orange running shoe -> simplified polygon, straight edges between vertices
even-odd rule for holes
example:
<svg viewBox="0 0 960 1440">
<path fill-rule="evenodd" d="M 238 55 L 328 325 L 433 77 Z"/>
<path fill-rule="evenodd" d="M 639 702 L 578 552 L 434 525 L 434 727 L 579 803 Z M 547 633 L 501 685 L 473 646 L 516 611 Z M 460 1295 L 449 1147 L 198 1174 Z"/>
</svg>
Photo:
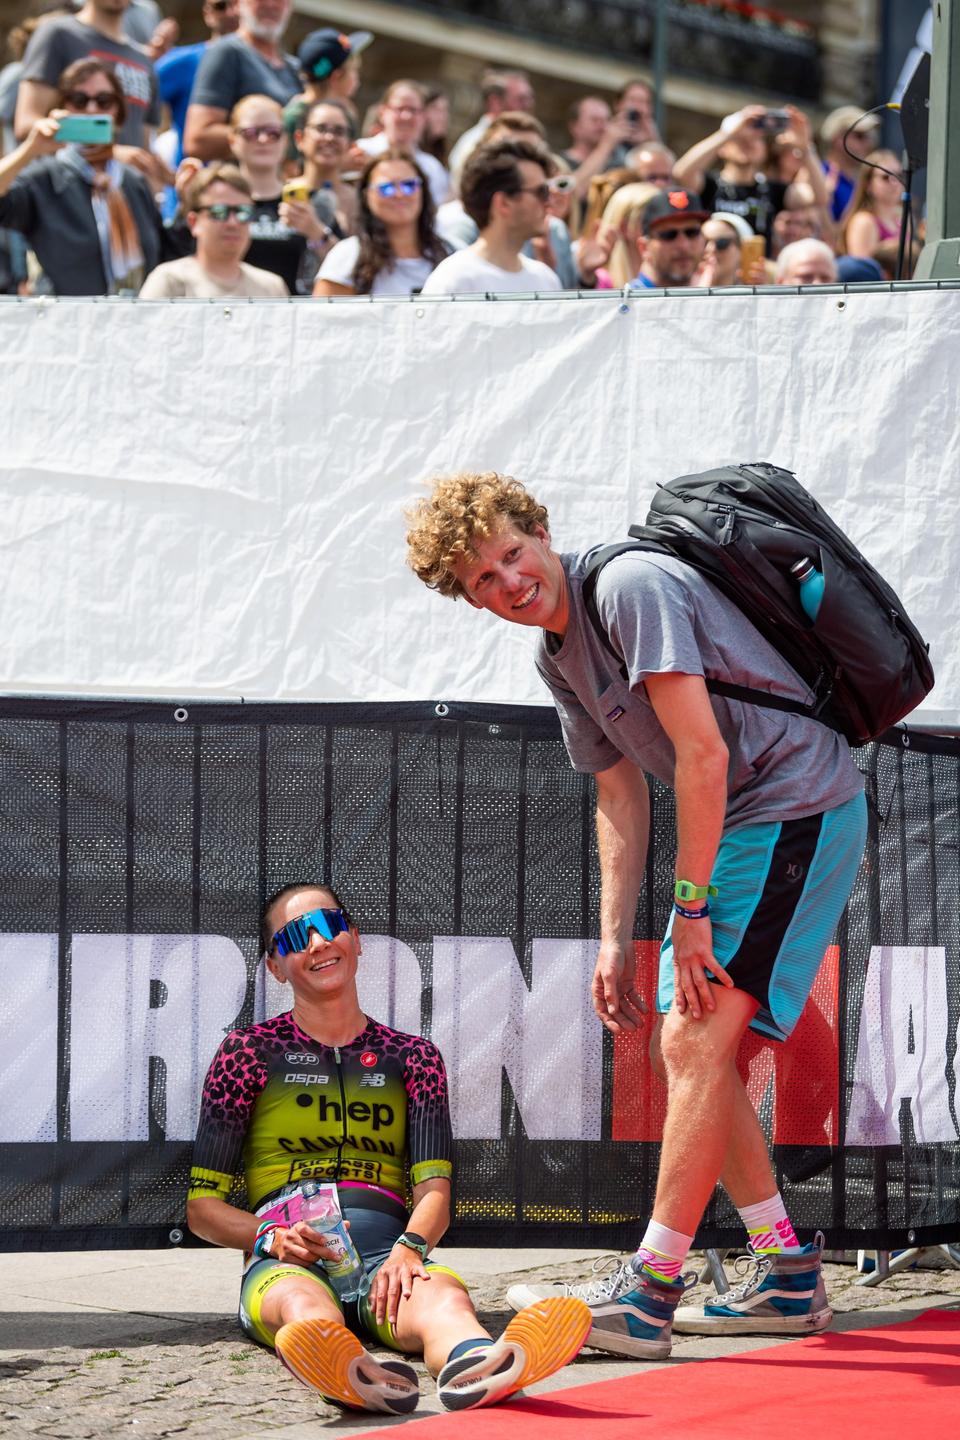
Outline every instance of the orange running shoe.
<svg viewBox="0 0 960 1440">
<path fill-rule="evenodd" d="M 448 1361 L 437 1377 L 438 1397 L 447 1410 L 462 1410 L 496 1403 L 552 1374 L 568 1363 L 579 1353 L 591 1328 L 592 1318 L 589 1307 L 580 1299 L 568 1296 L 554 1296 L 527 1307 L 510 1321 L 500 1339 L 478 1353 Z"/>
<path fill-rule="evenodd" d="M 277 1353 L 283 1364 L 304 1384 L 318 1391 L 325 1399 L 347 1408 L 406 1415 L 416 1408 L 419 1398 L 419 1379 L 413 1367 L 400 1360 L 376 1361 L 364 1348 L 358 1338 L 339 1322 L 325 1319 L 309 1319 L 290 1322 L 279 1329 L 274 1342 Z"/>
</svg>

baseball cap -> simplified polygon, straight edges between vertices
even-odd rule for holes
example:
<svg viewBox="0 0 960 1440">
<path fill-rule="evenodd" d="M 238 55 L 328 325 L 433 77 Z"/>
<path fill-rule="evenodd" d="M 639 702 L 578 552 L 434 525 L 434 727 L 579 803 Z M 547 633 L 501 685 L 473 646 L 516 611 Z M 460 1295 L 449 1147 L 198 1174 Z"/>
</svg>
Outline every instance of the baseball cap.
<svg viewBox="0 0 960 1440">
<path fill-rule="evenodd" d="M 828 146 L 851 127 L 858 132 L 867 132 L 879 127 L 879 119 L 875 116 L 867 115 L 857 106 L 850 105 L 839 107 L 826 116 L 821 126 L 820 135 L 824 144 Z"/>
<path fill-rule="evenodd" d="M 703 221 L 709 218 L 709 213 L 696 193 L 683 189 L 670 189 L 659 193 L 650 200 L 642 212 L 642 229 L 644 234 L 650 234 L 651 227 L 663 220 L 692 219 Z"/>
<path fill-rule="evenodd" d="M 358 54 L 370 44 L 374 37 L 371 32 L 362 31 L 345 34 L 329 28 L 310 32 L 301 43 L 297 53 L 302 71 L 314 79 L 323 80 L 345 64 L 352 55 Z"/>
</svg>

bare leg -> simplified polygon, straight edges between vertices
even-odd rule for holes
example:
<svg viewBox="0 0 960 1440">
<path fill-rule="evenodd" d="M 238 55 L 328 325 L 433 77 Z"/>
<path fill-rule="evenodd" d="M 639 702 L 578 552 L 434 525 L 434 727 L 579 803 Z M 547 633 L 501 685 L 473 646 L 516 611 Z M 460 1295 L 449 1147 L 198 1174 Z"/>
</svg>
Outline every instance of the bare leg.
<svg viewBox="0 0 960 1440">
<path fill-rule="evenodd" d="M 661 1050 L 668 1083 L 668 1103 L 653 1219 L 684 1234 L 694 1234 L 732 1147 L 731 1181 L 740 1191 L 744 1183 L 756 1183 L 758 1170 L 766 1175 L 766 1188 L 753 1198 L 759 1200 L 775 1192 L 763 1135 L 734 1064 L 740 1039 L 756 1011 L 758 1003 L 743 991 L 715 988 L 716 1009 L 697 1020 L 671 1009 L 664 1022 L 661 1037 Z M 763 1148 L 763 1170 L 759 1166 L 760 1144 Z"/>
<path fill-rule="evenodd" d="M 772 1169 L 766 1139 L 739 1073 L 735 1071 L 733 1079 L 733 1116 L 720 1182 L 738 1209 L 769 1199 L 778 1192 Z"/>
<path fill-rule="evenodd" d="M 343 1316 L 340 1308 L 323 1286 L 305 1276 L 302 1280 L 292 1277 L 277 1281 L 264 1296 L 260 1312 L 263 1323 L 275 1334 L 283 1325 L 296 1320 L 324 1319 L 342 1322 Z"/>
<path fill-rule="evenodd" d="M 451 1349 L 464 1340 L 490 1338 L 489 1334 L 479 1321 L 469 1295 L 465 1288 L 450 1275 L 433 1272 L 429 1281 L 415 1280 L 411 1296 L 400 1301 L 395 1331 L 398 1345 L 405 1351 L 422 1351 L 427 1368 L 436 1376 L 447 1360 Z"/>
</svg>

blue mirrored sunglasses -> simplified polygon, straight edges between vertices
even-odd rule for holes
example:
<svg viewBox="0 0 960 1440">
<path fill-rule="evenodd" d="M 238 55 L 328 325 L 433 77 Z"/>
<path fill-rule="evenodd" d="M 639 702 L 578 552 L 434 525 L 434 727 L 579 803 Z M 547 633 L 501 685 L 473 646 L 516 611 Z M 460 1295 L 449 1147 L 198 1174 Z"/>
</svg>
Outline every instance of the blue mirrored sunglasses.
<svg viewBox="0 0 960 1440">
<path fill-rule="evenodd" d="M 305 951 L 308 947 L 310 930 L 314 930 L 323 938 L 329 941 L 339 934 L 349 930 L 349 921 L 341 909 L 320 909 L 309 911 L 291 920 L 273 935 L 270 952 L 283 957 L 289 954 Z"/>
<path fill-rule="evenodd" d="M 419 177 L 410 177 L 410 178 L 394 181 L 393 180 L 376 183 L 374 187 L 380 195 L 386 198 L 394 198 L 398 196 L 412 196 L 420 190 L 421 184 Z"/>
</svg>

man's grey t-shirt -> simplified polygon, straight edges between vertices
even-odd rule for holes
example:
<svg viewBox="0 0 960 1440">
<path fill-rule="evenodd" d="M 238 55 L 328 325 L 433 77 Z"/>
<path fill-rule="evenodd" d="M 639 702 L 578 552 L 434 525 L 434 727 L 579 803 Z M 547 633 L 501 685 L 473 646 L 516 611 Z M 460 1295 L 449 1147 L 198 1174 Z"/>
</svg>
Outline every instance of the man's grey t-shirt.
<svg viewBox="0 0 960 1440">
<path fill-rule="evenodd" d="M 206 49 L 200 61 L 191 97 L 191 103 L 221 109 L 229 113 L 240 99 L 249 94 L 265 94 L 285 106 L 301 89 L 296 58 L 285 54 L 281 66 L 274 66 L 237 35 L 228 35 Z"/>
<path fill-rule="evenodd" d="M 559 556 L 569 583 L 570 619 L 564 639 L 542 634 L 536 664 L 554 699 L 573 768 L 592 774 L 609 768 L 624 756 L 673 787 L 675 752 L 649 701 L 643 680 L 649 674 L 680 673 L 705 676 L 806 701 L 811 691 L 734 604 L 693 568 L 672 557 L 635 552 L 616 557 L 601 571 L 596 590 L 598 613 L 618 653 L 624 656 L 628 677 L 592 627 L 582 597 L 582 578 L 591 553 Z M 864 784 L 844 738 L 816 720 L 710 695 L 711 703 L 730 756 L 725 830 L 756 822 L 801 818 L 843 804 L 861 791 Z"/>
<path fill-rule="evenodd" d="M 160 107 L 154 67 L 144 50 L 132 43 L 114 41 L 93 27 L 69 16 L 45 22 L 35 31 L 24 55 L 22 79 L 37 81 L 56 88 L 62 72 L 76 60 L 92 57 L 110 62 L 115 70 L 126 100 L 127 115 L 115 138 L 120 143 L 145 147 L 144 126 L 157 126 L 160 118 Z"/>
</svg>

